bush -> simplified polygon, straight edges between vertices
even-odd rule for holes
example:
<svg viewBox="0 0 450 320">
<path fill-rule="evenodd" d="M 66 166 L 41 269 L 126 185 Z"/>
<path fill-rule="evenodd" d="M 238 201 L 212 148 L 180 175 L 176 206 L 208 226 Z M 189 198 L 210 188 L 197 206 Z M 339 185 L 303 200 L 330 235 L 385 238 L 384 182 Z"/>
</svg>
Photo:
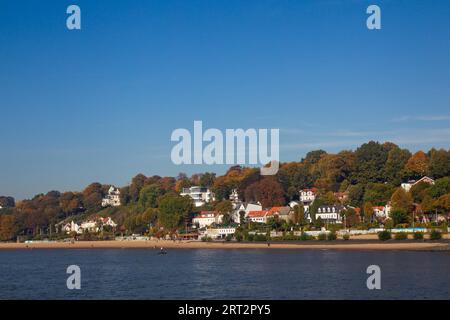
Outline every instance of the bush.
<svg viewBox="0 0 450 320">
<path fill-rule="evenodd" d="M 231 241 L 233 236 L 229 234 L 230 235 L 227 235 L 225 239 L 227 242 Z"/>
<path fill-rule="evenodd" d="M 391 232 L 390 232 L 386 230 L 383 230 L 385 231 L 378 232 L 378 236 L 379 240 L 383 241 L 387 241 L 387 240 L 391 239 Z"/>
<path fill-rule="evenodd" d="M 212 238 L 210 237 L 204 236 L 206 237 L 202 237 L 201 240 L 201 241 L 206 242 L 211 242 L 212 240 Z"/>
<path fill-rule="evenodd" d="M 422 232 L 414 232 L 413 236 L 414 240 L 423 240 L 424 238 L 424 233 Z"/>
<path fill-rule="evenodd" d="M 311 240 L 314 238 L 314 237 L 305 233 L 302 233 L 300 237 L 300 240 L 304 241 Z"/>
<path fill-rule="evenodd" d="M 407 240 L 408 238 L 408 236 L 406 232 L 400 232 L 395 234 L 395 239 L 398 240 Z"/>
<path fill-rule="evenodd" d="M 266 235 L 260 234 L 256 234 L 254 237 L 254 241 L 267 241 L 267 239 Z"/>
<path fill-rule="evenodd" d="M 350 234 L 349 233 L 345 233 L 343 236 L 343 240 L 349 240 L 350 238 Z"/>
<path fill-rule="evenodd" d="M 430 234 L 430 240 L 440 240 L 442 237 L 442 233 L 436 229 L 433 229 Z"/>
<path fill-rule="evenodd" d="M 236 235 L 235 233 L 235 237 L 237 242 L 241 242 L 243 239 L 243 237 L 241 233 L 237 233 Z"/>
<path fill-rule="evenodd" d="M 334 231 L 329 233 L 328 232 L 327 239 L 327 240 L 332 241 L 337 239 L 337 236 L 335 232 Z"/>
<path fill-rule="evenodd" d="M 318 240 L 321 240 L 322 241 L 327 239 L 327 234 L 325 233 L 320 233 L 318 236 Z"/>
</svg>

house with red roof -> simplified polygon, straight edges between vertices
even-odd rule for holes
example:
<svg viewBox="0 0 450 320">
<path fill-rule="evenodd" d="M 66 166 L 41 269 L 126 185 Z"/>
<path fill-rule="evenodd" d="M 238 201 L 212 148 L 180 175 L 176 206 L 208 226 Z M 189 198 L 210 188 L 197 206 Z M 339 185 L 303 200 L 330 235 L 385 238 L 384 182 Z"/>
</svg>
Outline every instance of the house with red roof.
<svg viewBox="0 0 450 320">
<path fill-rule="evenodd" d="M 274 217 L 274 214 L 269 212 L 269 210 L 260 210 L 258 211 L 251 211 L 247 214 L 246 218 L 250 221 L 260 223 L 267 223 L 267 220 L 270 218 Z"/>
<path fill-rule="evenodd" d="M 198 213 L 193 217 L 192 222 L 193 225 L 198 225 L 199 228 L 203 228 L 212 225 L 213 223 L 218 224 L 222 223 L 223 215 L 216 211 L 200 211 L 202 212 Z"/>
</svg>

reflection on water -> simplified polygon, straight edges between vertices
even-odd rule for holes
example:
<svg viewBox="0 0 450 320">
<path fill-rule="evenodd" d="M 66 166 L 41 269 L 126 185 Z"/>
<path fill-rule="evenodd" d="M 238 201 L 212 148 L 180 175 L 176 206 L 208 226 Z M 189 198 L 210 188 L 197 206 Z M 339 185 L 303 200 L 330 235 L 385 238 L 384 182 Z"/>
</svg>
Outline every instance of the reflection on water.
<svg viewBox="0 0 450 320">
<path fill-rule="evenodd" d="M 156 250 L 149 249 L 97 249 L 93 250 L 20 250 L 0 251 L 0 299 L 18 298 L 27 299 L 78 299 L 82 298 L 117 299 L 324 299 L 450 299 L 450 253 L 444 252 L 371 251 L 240 249 L 172 250 L 166 255 L 158 255 Z M 373 264 L 380 265 L 382 272 L 382 290 L 368 290 L 366 286 L 366 267 Z M 66 285 L 66 267 L 72 263 L 81 267 L 81 290 L 67 290 Z"/>
</svg>

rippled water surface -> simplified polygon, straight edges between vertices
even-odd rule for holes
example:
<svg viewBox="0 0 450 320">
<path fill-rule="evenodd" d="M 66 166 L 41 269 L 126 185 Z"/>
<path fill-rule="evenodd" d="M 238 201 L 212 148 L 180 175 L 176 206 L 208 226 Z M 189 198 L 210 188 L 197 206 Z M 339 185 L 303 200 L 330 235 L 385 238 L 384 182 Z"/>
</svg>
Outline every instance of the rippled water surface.
<svg viewBox="0 0 450 320">
<path fill-rule="evenodd" d="M 170 250 L 167 255 L 159 255 L 153 249 L 105 249 L 73 250 L 0 250 L 0 299 L 7 299 L 181 299 L 382 299 L 450 299 L 450 253 L 446 252 L 301 250 L 264 249 L 254 250 L 239 249 Z M 368 290 L 366 286 L 367 275 L 366 268 L 375 264 L 381 267 L 381 290 Z M 66 270 L 69 265 L 78 265 L 81 269 L 81 290 L 68 290 L 66 284 L 67 276 Z"/>
</svg>

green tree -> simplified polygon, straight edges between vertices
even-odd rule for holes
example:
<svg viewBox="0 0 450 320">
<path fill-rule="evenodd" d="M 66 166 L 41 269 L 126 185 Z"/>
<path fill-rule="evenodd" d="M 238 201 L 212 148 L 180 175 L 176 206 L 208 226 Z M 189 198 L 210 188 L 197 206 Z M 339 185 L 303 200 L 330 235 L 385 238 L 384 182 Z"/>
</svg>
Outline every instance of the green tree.
<svg viewBox="0 0 450 320">
<path fill-rule="evenodd" d="M 349 204 L 353 206 L 358 207 L 362 205 L 365 191 L 364 186 L 361 184 L 357 184 L 355 185 L 351 185 L 349 188 L 349 197 L 348 195 Z"/>
<path fill-rule="evenodd" d="M 203 174 L 202 174 L 199 181 L 201 186 L 206 187 L 212 187 L 214 183 L 216 176 L 216 174 L 214 173 L 207 172 Z"/>
<path fill-rule="evenodd" d="M 370 222 L 372 220 L 373 214 L 373 206 L 371 202 L 366 202 L 364 205 L 363 209 L 364 213 L 364 218 L 365 222 Z"/>
<path fill-rule="evenodd" d="M 405 214 L 410 212 L 413 202 L 413 200 L 410 193 L 408 193 L 402 188 L 398 188 L 393 194 L 391 198 L 391 202 L 392 208 L 395 211 L 401 211 L 405 213 Z"/>
<path fill-rule="evenodd" d="M 160 224 L 165 228 L 170 230 L 174 230 L 180 226 L 184 220 L 188 218 L 193 209 L 193 200 L 189 197 L 183 197 L 173 193 L 167 193 L 159 198 L 158 202 L 159 208 L 159 212 L 158 219 Z"/>
<path fill-rule="evenodd" d="M 294 223 L 299 225 L 302 226 L 306 225 L 305 213 L 305 209 L 302 203 L 299 203 L 301 204 L 295 206 L 294 209 Z"/>
<path fill-rule="evenodd" d="M 387 201 L 389 201 L 394 191 L 394 189 L 392 185 L 385 183 L 370 183 L 366 185 L 364 193 L 363 202 L 372 202 L 372 205 L 377 205 L 377 206 L 386 204 Z"/>
<path fill-rule="evenodd" d="M 391 211 L 391 215 L 393 222 L 393 224 L 396 226 L 400 224 L 408 223 L 408 215 L 405 211 L 396 209 L 398 210 Z"/>
<path fill-rule="evenodd" d="M 429 193 L 429 192 L 431 185 L 423 181 L 413 185 L 409 191 L 413 199 L 413 201 L 418 203 L 422 202 L 425 196 L 430 194 Z"/>
<path fill-rule="evenodd" d="M 387 160 L 388 156 L 388 147 L 377 142 L 371 141 L 364 144 L 357 148 L 355 152 L 356 158 L 356 164 L 357 168 L 353 175 L 356 180 L 361 183 L 376 182 L 383 182 L 384 178 L 384 166 Z"/>
<path fill-rule="evenodd" d="M 436 179 L 438 178 L 450 176 L 450 150 L 448 151 L 441 149 L 437 150 L 433 148 L 429 151 L 430 157 L 428 171 L 429 169 L 429 175 Z"/>
<path fill-rule="evenodd" d="M 434 184 L 430 187 L 429 191 L 429 195 L 435 199 L 449 192 L 450 192 L 450 178 L 448 177 L 442 177 L 444 178 L 437 179 Z"/>
<path fill-rule="evenodd" d="M 227 200 L 223 200 L 218 202 L 217 202 L 214 207 L 214 210 L 217 211 L 222 214 L 227 214 L 231 212 L 233 208 L 231 201 Z"/>
<path fill-rule="evenodd" d="M 0 215 L 0 240 L 2 241 L 6 241 L 14 239 L 15 235 L 16 235 L 18 230 L 17 229 L 15 216 L 13 215 Z"/>
<path fill-rule="evenodd" d="M 408 160 L 411 156 L 411 154 L 408 150 L 404 149 L 400 149 L 399 147 L 394 147 L 389 151 L 386 163 L 384 167 L 384 177 L 386 181 L 394 185 L 398 185 L 402 182 L 403 176 L 403 170 Z"/>
<path fill-rule="evenodd" d="M 158 203 L 157 204 L 158 199 L 163 193 L 163 192 L 160 187 L 159 184 L 155 183 L 153 184 L 147 185 L 142 188 L 139 194 L 139 198 L 138 203 L 139 207 L 144 210 L 148 208 L 156 208 Z"/>
</svg>

